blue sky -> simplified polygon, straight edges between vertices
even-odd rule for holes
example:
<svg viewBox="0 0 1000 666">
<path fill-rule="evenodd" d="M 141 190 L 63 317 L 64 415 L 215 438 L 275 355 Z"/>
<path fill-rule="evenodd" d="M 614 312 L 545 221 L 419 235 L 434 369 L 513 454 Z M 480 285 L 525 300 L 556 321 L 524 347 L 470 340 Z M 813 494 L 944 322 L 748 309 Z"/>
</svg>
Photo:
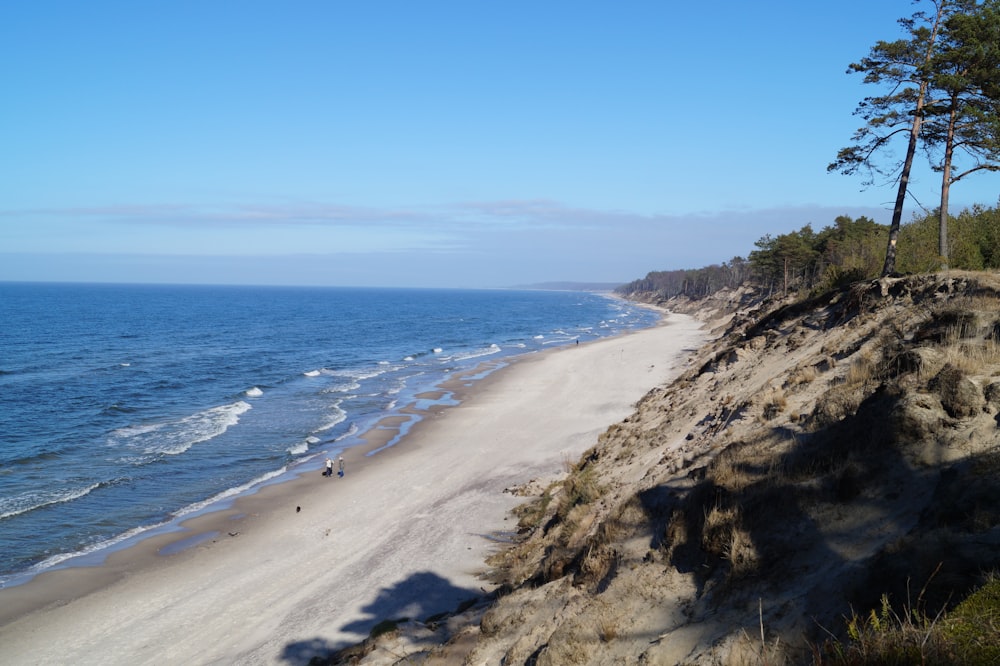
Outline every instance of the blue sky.
<svg viewBox="0 0 1000 666">
<path fill-rule="evenodd" d="M 826 173 L 826 167 L 860 123 L 852 113 L 860 98 L 875 91 L 844 71 L 878 40 L 899 37 L 896 19 L 915 10 L 910 1 L 748 2 L 416 0 L 60 2 L 4 2 L 0 21 L 0 280 L 495 287 L 555 280 L 626 282 L 656 270 L 698 267 L 747 255 L 762 235 L 830 224 L 839 213 L 888 221 L 895 190 L 890 186 L 862 189 L 861 179 Z M 958 183 L 952 192 L 953 210 L 972 203 L 996 205 L 998 177 L 989 174 Z M 928 209 L 935 205 L 938 177 L 926 170 L 916 174 L 912 193 Z M 911 199 L 904 220 L 917 208 Z"/>
</svg>

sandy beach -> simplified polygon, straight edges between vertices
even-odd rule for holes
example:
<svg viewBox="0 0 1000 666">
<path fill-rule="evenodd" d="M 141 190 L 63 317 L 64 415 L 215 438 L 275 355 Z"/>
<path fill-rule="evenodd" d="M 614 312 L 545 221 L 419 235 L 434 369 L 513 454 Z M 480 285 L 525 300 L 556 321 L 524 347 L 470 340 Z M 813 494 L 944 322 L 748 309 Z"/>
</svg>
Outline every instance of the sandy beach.
<svg viewBox="0 0 1000 666">
<path fill-rule="evenodd" d="M 311 656 L 363 640 L 373 625 L 386 618 L 423 618 L 448 609 L 491 588 L 480 576 L 496 543 L 492 536 L 514 526 L 507 512 L 523 500 L 503 491 L 531 480 L 555 478 L 609 426 L 629 415 L 639 397 L 678 374 L 688 351 L 701 345 L 705 335 L 696 319 L 671 313 L 659 326 L 621 336 L 524 357 L 472 385 L 458 376 L 451 381 L 461 405 L 434 410 L 394 445 L 369 456 L 397 436 L 399 421 L 386 421 L 366 436 L 367 445 L 347 451 L 345 478 L 325 478 L 316 470 L 285 483 L 268 486 L 228 508 L 189 520 L 186 533 L 159 535 L 109 557 L 102 566 L 49 572 L 22 586 L 0 590 L 0 662 L 7 664 L 243 664 L 308 663 Z"/>
</svg>

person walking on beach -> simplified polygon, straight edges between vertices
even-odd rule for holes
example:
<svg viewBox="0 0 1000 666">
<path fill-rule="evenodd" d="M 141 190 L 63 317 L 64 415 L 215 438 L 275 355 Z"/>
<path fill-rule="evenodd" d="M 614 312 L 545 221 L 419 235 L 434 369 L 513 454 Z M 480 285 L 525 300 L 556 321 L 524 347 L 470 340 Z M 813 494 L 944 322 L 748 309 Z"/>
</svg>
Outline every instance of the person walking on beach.
<svg viewBox="0 0 1000 666">
<path fill-rule="evenodd" d="M 344 460 L 342 456 L 341 455 L 338 459 L 338 466 L 339 470 L 338 473 L 339 477 L 343 477 L 344 475 L 344 466 L 345 468 Z"/>
<path fill-rule="evenodd" d="M 332 477 L 333 471 L 333 462 L 331 458 L 327 458 L 325 462 L 325 467 L 324 476 Z"/>
</svg>

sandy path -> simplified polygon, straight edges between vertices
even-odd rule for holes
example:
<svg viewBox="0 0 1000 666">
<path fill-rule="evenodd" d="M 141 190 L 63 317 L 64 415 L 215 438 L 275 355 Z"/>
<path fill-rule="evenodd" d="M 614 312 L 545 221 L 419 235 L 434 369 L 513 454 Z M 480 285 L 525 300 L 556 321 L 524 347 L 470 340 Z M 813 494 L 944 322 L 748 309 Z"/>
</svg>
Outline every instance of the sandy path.
<svg viewBox="0 0 1000 666">
<path fill-rule="evenodd" d="M 426 419 L 393 448 L 371 457 L 349 456 L 345 479 L 325 479 L 316 472 L 291 482 L 273 486 L 239 502 L 235 510 L 194 520 L 197 530 L 219 530 L 210 539 L 173 555 L 155 555 L 168 539 L 155 539 L 112 557 L 102 568 L 47 573 L 28 584 L 0 592 L 0 664 L 239 664 L 307 663 L 310 656 L 363 639 L 373 625 L 384 618 L 425 617 L 454 607 L 487 586 L 477 575 L 493 545 L 484 535 L 504 529 L 507 511 L 520 501 L 502 490 L 535 477 L 559 475 L 566 460 L 575 461 L 607 427 L 632 413 L 635 402 L 650 389 L 677 375 L 687 350 L 700 345 L 704 339 L 699 323 L 683 315 L 669 315 L 663 326 L 525 358 L 478 383 L 460 405 Z M 44 599 L 45 608 L 30 611 Z"/>
</svg>

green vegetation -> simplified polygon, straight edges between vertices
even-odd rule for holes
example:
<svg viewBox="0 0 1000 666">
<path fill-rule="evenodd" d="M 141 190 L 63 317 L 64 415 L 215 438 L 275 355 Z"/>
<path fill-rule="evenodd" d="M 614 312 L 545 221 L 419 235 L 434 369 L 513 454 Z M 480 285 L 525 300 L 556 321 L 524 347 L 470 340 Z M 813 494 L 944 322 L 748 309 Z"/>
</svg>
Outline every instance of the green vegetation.
<svg viewBox="0 0 1000 666">
<path fill-rule="evenodd" d="M 650 272 L 646 277 L 622 286 L 617 291 L 626 296 L 649 295 L 659 300 L 680 296 L 704 298 L 726 288 L 750 287 L 766 294 L 816 293 L 879 276 L 889 229 L 864 216 L 854 219 L 848 216 L 838 216 L 833 224 L 816 233 L 808 223 L 799 230 L 776 236 L 767 235 L 757 241 L 748 258 L 737 257 L 726 263 L 695 269 Z M 975 206 L 949 218 L 949 267 L 964 270 L 1000 270 L 1000 209 Z M 900 228 L 896 266 L 903 274 L 923 273 L 938 270 L 946 262 L 938 250 L 939 211 L 932 211 L 905 224 Z"/>
<path fill-rule="evenodd" d="M 917 606 L 898 613 L 892 608 L 887 597 L 883 596 L 880 608 L 871 610 L 866 616 L 855 613 L 848 622 L 848 638 L 844 641 L 830 640 L 818 649 L 814 661 L 817 666 L 852 666 L 856 664 L 924 664 L 928 666 L 958 664 L 984 666 L 1000 663 L 1000 579 L 992 578 L 946 615 L 940 613 L 932 617 L 921 608 L 918 600 Z"/>
<path fill-rule="evenodd" d="M 1000 579 L 993 578 L 954 609 L 945 619 L 940 630 L 944 641 L 948 643 L 959 661 L 968 664 L 1000 664 Z"/>
</svg>

